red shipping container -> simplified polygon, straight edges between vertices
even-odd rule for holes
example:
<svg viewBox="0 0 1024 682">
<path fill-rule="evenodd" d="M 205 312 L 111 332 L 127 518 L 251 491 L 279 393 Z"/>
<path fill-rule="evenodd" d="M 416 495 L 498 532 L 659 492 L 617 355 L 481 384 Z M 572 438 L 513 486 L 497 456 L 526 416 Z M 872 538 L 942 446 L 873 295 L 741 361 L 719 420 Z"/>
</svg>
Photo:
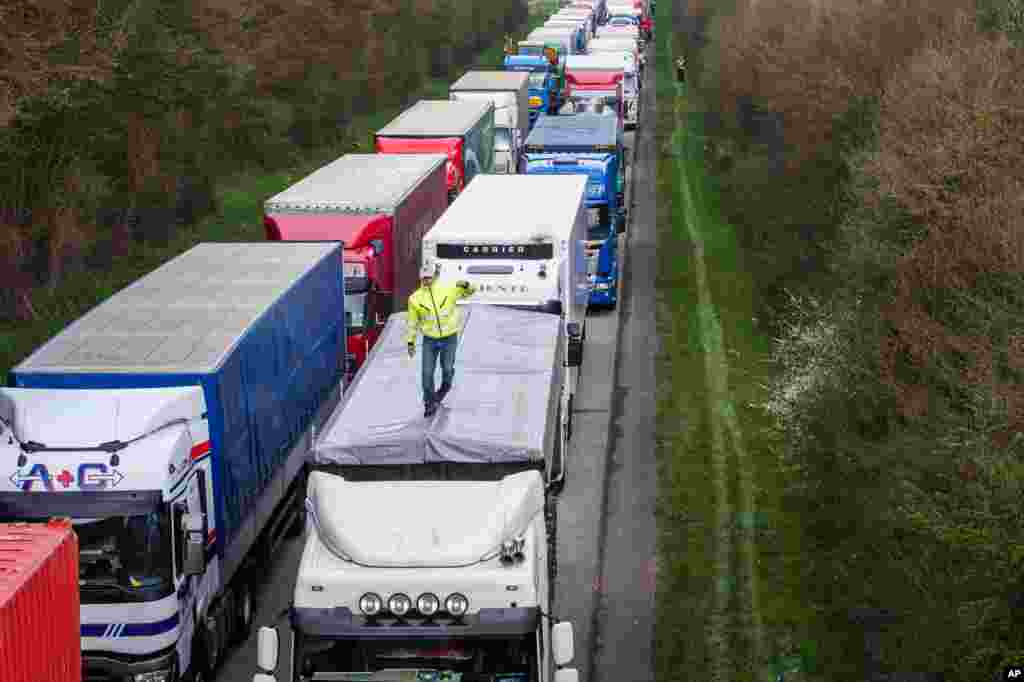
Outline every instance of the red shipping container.
<svg viewBox="0 0 1024 682">
<path fill-rule="evenodd" d="M 78 539 L 68 518 L 42 524 L 14 523 L 0 524 L 0 679 L 4 682 L 81 682 L 79 563 Z"/>
</svg>

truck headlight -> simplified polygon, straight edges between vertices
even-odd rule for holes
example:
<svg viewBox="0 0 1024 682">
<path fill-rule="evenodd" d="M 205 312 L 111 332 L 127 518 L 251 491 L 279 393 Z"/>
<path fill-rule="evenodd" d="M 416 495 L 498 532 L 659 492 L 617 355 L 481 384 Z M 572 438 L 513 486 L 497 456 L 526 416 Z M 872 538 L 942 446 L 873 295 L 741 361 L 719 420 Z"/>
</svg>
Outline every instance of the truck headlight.
<svg viewBox="0 0 1024 682">
<path fill-rule="evenodd" d="M 423 593 L 417 599 L 417 609 L 422 615 L 429 616 L 437 612 L 440 605 L 440 601 L 438 597 L 431 593 Z"/>
<path fill-rule="evenodd" d="M 134 674 L 132 678 L 133 682 L 171 682 L 171 675 L 172 671 L 168 669 L 154 671 Z"/>
<path fill-rule="evenodd" d="M 588 195 L 593 197 L 594 196 L 599 196 L 603 194 L 603 187 L 599 184 L 588 184 Z"/>
<path fill-rule="evenodd" d="M 447 612 L 454 616 L 460 616 L 465 614 L 468 608 L 468 599 L 463 595 L 459 593 L 453 593 L 445 599 L 445 608 Z"/>
<path fill-rule="evenodd" d="M 411 609 L 411 599 L 406 595 L 402 593 L 397 593 L 390 596 L 388 600 L 388 608 L 391 613 L 400 617 L 406 614 Z"/>
<path fill-rule="evenodd" d="M 380 596 L 374 593 L 366 593 L 360 597 L 359 604 L 359 608 L 365 615 L 370 616 L 376 615 L 381 612 L 382 604 L 382 600 Z"/>
</svg>

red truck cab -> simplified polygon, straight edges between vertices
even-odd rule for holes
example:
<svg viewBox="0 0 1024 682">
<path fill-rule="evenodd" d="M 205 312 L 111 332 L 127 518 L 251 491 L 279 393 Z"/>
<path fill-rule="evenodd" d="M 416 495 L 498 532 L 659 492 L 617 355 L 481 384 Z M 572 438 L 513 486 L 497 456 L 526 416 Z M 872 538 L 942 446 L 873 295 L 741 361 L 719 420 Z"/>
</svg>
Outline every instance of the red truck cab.
<svg viewBox="0 0 1024 682">
<path fill-rule="evenodd" d="M 420 100 L 375 133 L 375 151 L 382 154 L 410 154 L 439 153 L 447 156 L 446 182 L 449 202 L 453 201 L 464 188 L 477 174 L 494 172 L 494 103 L 489 101 Z"/>
<path fill-rule="evenodd" d="M 408 296 L 418 287 L 418 271 L 422 238 L 448 206 L 445 173 L 448 157 L 438 154 L 354 154 L 344 156 L 310 175 L 266 202 L 264 224 L 267 239 L 286 241 L 344 241 L 346 344 L 346 374 L 349 381 L 365 360 L 380 334 L 389 315 L 396 310 L 404 310 Z"/>
</svg>

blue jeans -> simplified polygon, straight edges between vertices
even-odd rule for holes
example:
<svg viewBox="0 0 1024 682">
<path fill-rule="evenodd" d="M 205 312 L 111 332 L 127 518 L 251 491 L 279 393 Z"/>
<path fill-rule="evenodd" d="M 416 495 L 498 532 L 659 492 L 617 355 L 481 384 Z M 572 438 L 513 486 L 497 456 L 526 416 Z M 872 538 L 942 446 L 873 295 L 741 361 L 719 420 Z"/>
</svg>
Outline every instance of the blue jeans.
<svg viewBox="0 0 1024 682">
<path fill-rule="evenodd" d="M 441 392 L 446 392 L 451 388 L 454 372 L 454 364 L 458 339 L 458 334 L 453 334 L 447 337 L 437 339 L 425 336 L 423 338 L 422 355 L 422 385 L 425 404 L 429 405 L 435 401 L 434 380 L 438 358 L 440 357 L 442 380 Z"/>
</svg>

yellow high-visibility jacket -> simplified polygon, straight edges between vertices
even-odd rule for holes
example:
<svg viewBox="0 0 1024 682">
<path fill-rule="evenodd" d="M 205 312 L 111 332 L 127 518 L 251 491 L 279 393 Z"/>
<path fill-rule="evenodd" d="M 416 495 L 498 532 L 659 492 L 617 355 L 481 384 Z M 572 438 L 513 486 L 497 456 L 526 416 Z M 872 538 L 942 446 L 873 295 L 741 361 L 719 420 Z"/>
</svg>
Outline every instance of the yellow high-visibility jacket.
<svg viewBox="0 0 1024 682">
<path fill-rule="evenodd" d="M 463 287 L 434 281 L 429 288 L 422 286 L 410 295 L 408 302 L 407 323 L 407 343 L 414 343 L 418 332 L 432 338 L 443 338 L 459 332 L 460 326 L 460 315 L 456 302 L 475 293 L 475 288 L 471 285 Z"/>
</svg>

